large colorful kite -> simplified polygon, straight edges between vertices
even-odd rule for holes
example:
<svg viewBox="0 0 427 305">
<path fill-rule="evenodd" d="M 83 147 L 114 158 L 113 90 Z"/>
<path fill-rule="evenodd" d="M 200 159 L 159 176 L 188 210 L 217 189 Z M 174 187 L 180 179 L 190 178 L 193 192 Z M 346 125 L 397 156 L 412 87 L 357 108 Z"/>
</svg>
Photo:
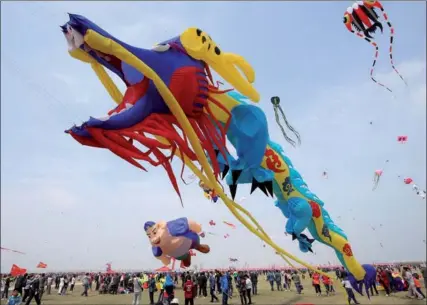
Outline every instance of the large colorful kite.
<svg viewBox="0 0 427 305">
<path fill-rule="evenodd" d="M 394 29 L 380 1 L 370 0 L 356 1 L 350 8 L 349 6 L 344 14 L 343 22 L 346 28 L 357 36 L 365 40 L 375 48 L 375 53 L 373 62 L 371 68 L 370 74 L 372 81 L 383 87 L 389 91 L 392 92 L 390 88 L 377 81 L 374 76 L 374 70 L 379 54 L 379 48 L 377 43 L 372 35 L 379 29 L 383 32 L 383 26 L 379 19 L 379 15 L 376 10 L 380 11 L 383 18 L 390 30 L 390 41 L 389 52 L 390 62 L 393 69 L 406 85 L 406 82 L 397 70 L 394 64 L 393 57 L 393 53 Z"/>
<path fill-rule="evenodd" d="M 201 225 L 194 221 L 186 218 L 179 218 L 179 219 L 168 221 L 160 221 L 156 223 L 149 221 L 145 223 L 144 228 L 152 246 L 153 255 L 165 265 L 170 263 L 172 258 L 181 261 L 181 267 L 189 267 L 191 264 L 191 257 L 196 255 L 192 248 L 202 253 L 209 253 L 211 248 L 207 245 L 201 244 L 199 235 L 202 231 Z"/>
<path fill-rule="evenodd" d="M 89 63 L 117 105 L 105 118 L 91 118 L 80 126 L 74 126 L 66 132 L 83 145 L 107 149 L 134 165 L 145 170 L 140 161 L 164 167 L 178 195 L 179 189 L 170 162 L 175 155 L 208 187 L 215 192 L 238 220 L 277 252 L 311 269 L 317 269 L 277 246 L 249 212 L 233 201 L 239 184 L 252 184 L 251 193 L 258 188 L 268 196 L 277 196 L 276 205 L 288 219 L 285 230 L 297 240 L 303 252 L 310 251 L 314 239 L 333 248 L 341 262 L 354 276 L 357 281 L 371 286 L 370 281 L 375 278 L 375 271 L 359 264 L 343 231 L 334 224 L 320 199 L 311 192 L 280 146 L 269 139 L 267 118 L 261 109 L 248 102 L 258 102 L 261 98 L 252 84 L 256 77 L 252 67 L 242 56 L 226 52 L 215 43 L 211 36 L 197 28 L 189 28 L 180 35 L 157 45 L 152 50 L 139 48 L 124 43 L 84 17 L 70 14 L 70 21 L 61 27 L 68 42 L 70 55 L 84 62 Z M 223 91 L 214 85 L 210 69 L 214 70 L 236 90 Z M 108 69 L 121 78 L 126 85 L 126 93 L 122 95 L 104 68 Z M 223 177 L 230 188 L 231 198 L 226 195 L 219 181 Z M 227 139 L 235 149 L 238 157 L 232 156 L 227 149 Z M 133 142 L 138 142 L 149 149 L 141 151 Z M 313 239 L 302 232 L 306 229 L 311 233 Z M 154 223 L 146 223 L 146 229 L 153 227 Z M 150 237 L 154 246 L 157 241 Z"/>
</svg>

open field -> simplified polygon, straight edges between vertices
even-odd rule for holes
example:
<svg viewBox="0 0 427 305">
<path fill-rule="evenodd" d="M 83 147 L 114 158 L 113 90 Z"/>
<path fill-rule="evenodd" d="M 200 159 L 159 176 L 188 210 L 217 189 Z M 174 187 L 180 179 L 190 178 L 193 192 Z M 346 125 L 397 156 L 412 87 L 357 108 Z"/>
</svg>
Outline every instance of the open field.
<svg viewBox="0 0 427 305">
<path fill-rule="evenodd" d="M 317 297 L 309 279 L 303 280 L 304 289 L 302 295 L 297 295 L 295 291 L 270 291 L 268 283 L 262 280 L 258 284 L 259 294 L 252 298 L 254 304 L 294 304 L 298 303 L 311 304 L 347 304 L 346 295 L 344 291 L 335 285 L 336 295 L 327 297 L 325 296 Z M 89 292 L 89 297 L 84 297 L 80 296 L 82 289 L 81 285 L 76 285 L 74 293 L 68 292 L 66 296 L 60 296 L 55 294 L 43 296 L 42 304 L 103 304 L 132 304 L 133 294 L 121 295 L 99 295 L 96 291 Z M 384 297 L 384 292 L 380 291 L 380 296 L 374 296 L 370 302 L 366 296 L 356 296 L 357 300 L 362 304 L 426 304 L 426 301 L 410 299 L 406 298 L 407 292 L 401 292 L 389 297 Z M 199 298 L 195 299 L 195 304 L 210 304 L 210 296 L 206 298 Z M 180 304 L 184 304 L 183 292 L 179 287 L 175 293 L 176 297 L 180 300 Z M 142 296 L 141 305 L 145 304 L 149 304 L 148 291 L 143 291 Z M 240 299 L 234 291 L 234 297 L 229 301 L 229 305 L 240 304 Z M 155 299 L 156 301 L 159 293 L 155 293 Z M 5 304 L 4 299 L 0 304 Z M 33 299 L 32 304 L 36 304 Z M 423 290 L 425 295 L 425 288 Z"/>
</svg>

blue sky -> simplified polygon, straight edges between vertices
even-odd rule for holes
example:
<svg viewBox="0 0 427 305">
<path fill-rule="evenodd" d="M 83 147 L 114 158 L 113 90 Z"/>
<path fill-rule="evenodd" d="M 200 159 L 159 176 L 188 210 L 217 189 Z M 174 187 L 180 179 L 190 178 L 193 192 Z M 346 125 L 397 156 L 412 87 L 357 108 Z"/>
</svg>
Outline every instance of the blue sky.
<svg viewBox="0 0 427 305">
<path fill-rule="evenodd" d="M 386 2 L 385 6 L 396 32 L 394 50 L 395 63 L 409 84 L 407 88 L 392 70 L 388 58 L 388 28 L 382 37 L 377 35 L 380 48 L 380 59 L 377 66 L 377 78 L 394 90 L 395 97 L 369 80 L 369 71 L 373 54 L 372 47 L 346 30 L 342 22 L 343 12 L 352 2 L 149 2 L 65 2 L 1 2 L 1 9 L 1 83 L 1 236 L 2 246 L 23 251 L 26 255 L 1 252 L 1 271 L 9 270 L 12 262 L 32 270 L 40 260 L 47 263 L 50 269 L 100 269 L 110 260 L 115 268 L 148 268 L 161 266 L 152 256 L 142 226 L 145 221 L 187 216 L 200 222 L 209 230 L 219 235 L 206 238 L 213 251 L 208 255 L 198 255 L 193 264 L 204 267 L 228 266 L 228 257 L 235 257 L 251 266 L 283 263 L 271 249 L 262 247 L 263 243 L 241 226 L 232 231 L 219 223 L 223 220 L 238 223 L 223 205 L 207 202 L 196 184 L 181 185 L 185 208 L 181 207 L 164 170 L 150 167 L 148 173 L 142 172 L 106 151 L 81 146 L 62 132 L 74 124 L 79 124 L 91 116 L 101 116 L 115 106 L 88 66 L 74 60 L 67 54 L 67 44 L 58 26 L 68 21 L 67 12 L 84 15 L 117 37 L 131 44 L 146 48 L 180 33 L 190 26 L 196 26 L 208 32 L 223 50 L 243 55 L 256 70 L 256 87 L 263 98 L 259 106 L 267 113 L 271 138 L 281 144 L 314 193 L 322 199 L 331 216 L 347 234 L 357 257 L 361 262 L 425 259 L 426 203 L 413 193 L 396 175 L 409 176 L 423 189 L 426 185 L 426 2 Z M 258 219 L 273 239 L 290 252 L 313 264 L 338 262 L 332 249 L 315 243 L 315 254 L 300 254 L 297 244 L 283 234 L 286 220 L 273 205 L 273 201 L 258 193 L 249 196 L 249 186 L 239 187 L 237 198 Z M 285 142 L 276 124 L 269 98 L 278 95 L 289 120 L 302 136 L 302 145 L 295 149 Z M 389 160 L 377 191 L 372 191 L 373 171 L 381 167 Z M 407 145 L 397 145 L 397 135 L 408 135 Z M 217 221 L 217 227 L 207 228 L 210 219 Z M 326 168 L 330 179 L 320 177 Z M 221 237 L 226 233 L 232 235 L 228 240 Z"/>
</svg>

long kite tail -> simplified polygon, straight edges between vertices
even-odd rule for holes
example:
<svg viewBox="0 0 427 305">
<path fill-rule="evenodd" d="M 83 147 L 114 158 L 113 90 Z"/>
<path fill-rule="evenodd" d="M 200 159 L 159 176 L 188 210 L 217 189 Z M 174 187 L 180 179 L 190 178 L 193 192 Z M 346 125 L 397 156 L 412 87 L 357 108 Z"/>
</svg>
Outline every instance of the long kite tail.
<svg viewBox="0 0 427 305">
<path fill-rule="evenodd" d="M 275 114 L 276 123 L 278 124 L 286 141 L 295 147 L 296 146 L 296 142 L 288 136 L 283 126 L 280 121 L 279 114 L 279 110 L 281 115 L 284 122 L 288 128 L 296 137 L 299 145 L 301 144 L 301 139 L 299 133 L 291 126 L 287 120 L 286 116 L 280 105 L 273 105 L 274 110 Z"/>
<path fill-rule="evenodd" d="M 380 86 L 383 87 L 390 92 L 392 92 L 392 90 L 390 88 L 376 80 L 376 79 L 374 76 L 374 71 L 375 67 L 379 54 L 379 49 L 377 43 L 367 37 L 363 34 L 362 33 L 353 31 L 354 34 L 359 37 L 365 40 L 375 48 L 374 60 L 373 60 L 371 68 L 370 73 L 371 80 Z"/>
<path fill-rule="evenodd" d="M 390 29 L 390 43 L 389 52 L 390 62 L 393 69 L 402 80 L 404 82 L 406 86 L 408 85 L 406 81 L 398 71 L 395 66 L 393 60 L 393 56 L 392 52 L 393 50 L 394 32 L 394 28 L 388 18 L 388 16 L 383 7 L 380 8 L 384 19 L 387 23 L 387 24 Z"/>
</svg>

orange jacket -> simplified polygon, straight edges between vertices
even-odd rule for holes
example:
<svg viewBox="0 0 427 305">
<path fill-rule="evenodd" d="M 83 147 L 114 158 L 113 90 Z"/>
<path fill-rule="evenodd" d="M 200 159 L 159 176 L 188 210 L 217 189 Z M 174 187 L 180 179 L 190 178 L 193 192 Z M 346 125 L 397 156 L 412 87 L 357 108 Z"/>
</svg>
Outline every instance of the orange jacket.
<svg viewBox="0 0 427 305">
<path fill-rule="evenodd" d="M 416 288 L 421 288 L 421 285 L 419 280 L 415 278 L 414 279 L 414 283 Z"/>
</svg>

